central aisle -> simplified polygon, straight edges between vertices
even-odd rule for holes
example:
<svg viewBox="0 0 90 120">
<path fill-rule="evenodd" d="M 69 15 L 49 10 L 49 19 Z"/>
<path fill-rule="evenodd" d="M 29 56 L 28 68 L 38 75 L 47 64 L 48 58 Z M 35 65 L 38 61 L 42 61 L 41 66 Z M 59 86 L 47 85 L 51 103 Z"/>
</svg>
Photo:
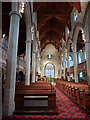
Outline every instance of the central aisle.
<svg viewBox="0 0 90 120">
<path fill-rule="evenodd" d="M 83 118 L 81 119 L 80 120 L 87 120 L 85 119 L 90 118 L 90 116 L 87 116 L 86 113 L 85 113 L 79 108 L 66 96 L 56 87 L 55 86 L 56 92 L 56 100 L 57 98 L 56 103 L 58 110 L 58 115 L 15 115 L 10 117 L 10 120 L 55 120 L 59 119 L 62 120 L 67 118 L 68 120 L 73 119 L 71 120 L 75 120 L 76 117 L 76 120 L 78 120 L 80 119 L 78 118 Z M 4 119 L 7 120 L 9 119 Z M 60 119 L 61 118 L 63 119 Z"/>
<path fill-rule="evenodd" d="M 58 107 L 58 113 L 59 115 L 57 116 L 64 118 L 87 118 L 86 113 L 85 113 L 73 103 L 70 99 L 57 88 L 56 89 L 56 93 L 57 103 L 56 103 Z"/>
</svg>

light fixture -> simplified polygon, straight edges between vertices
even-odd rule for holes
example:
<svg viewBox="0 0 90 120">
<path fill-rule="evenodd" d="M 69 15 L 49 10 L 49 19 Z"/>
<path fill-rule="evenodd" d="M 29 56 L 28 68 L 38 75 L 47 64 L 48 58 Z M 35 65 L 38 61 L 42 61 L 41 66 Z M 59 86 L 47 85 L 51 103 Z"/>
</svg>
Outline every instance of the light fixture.
<svg viewBox="0 0 90 120">
<path fill-rule="evenodd" d="M 82 49 L 80 49 L 80 52 L 82 52 Z"/>
<path fill-rule="evenodd" d="M 30 34 L 32 35 L 32 40 L 34 40 L 34 33 Z"/>
<path fill-rule="evenodd" d="M 65 49 L 65 52 L 67 52 L 67 49 Z"/>
<path fill-rule="evenodd" d="M 34 32 L 34 26 L 32 24 L 31 31 L 33 34 Z"/>
<path fill-rule="evenodd" d="M 38 50 L 38 44 L 36 47 L 36 53 Z"/>
<path fill-rule="evenodd" d="M 67 34 L 71 33 L 70 32 L 68 27 L 67 30 Z"/>
<path fill-rule="evenodd" d="M 20 3 L 19 13 L 24 13 L 25 3 Z"/>
<path fill-rule="evenodd" d="M 85 31 L 81 30 L 82 36 L 82 38 L 85 44 L 86 40 L 85 37 L 84 32 Z"/>
<path fill-rule="evenodd" d="M 63 57 L 63 54 L 60 55 Z"/>
<path fill-rule="evenodd" d="M 5 34 L 3 34 L 3 38 L 5 38 Z"/>
</svg>

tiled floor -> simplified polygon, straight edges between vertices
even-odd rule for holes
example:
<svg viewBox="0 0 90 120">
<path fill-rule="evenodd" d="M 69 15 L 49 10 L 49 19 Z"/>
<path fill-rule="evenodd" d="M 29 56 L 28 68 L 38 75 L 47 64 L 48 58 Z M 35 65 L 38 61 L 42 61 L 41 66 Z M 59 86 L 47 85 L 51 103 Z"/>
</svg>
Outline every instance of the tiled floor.
<svg viewBox="0 0 90 120">
<path fill-rule="evenodd" d="M 88 119 L 89 120 L 90 118 L 90 116 L 87 116 L 85 112 L 84 112 L 79 108 L 66 96 L 57 88 L 55 88 L 56 90 L 56 103 L 58 110 L 58 115 L 17 115 L 11 116 L 6 119 L 3 120 L 58 120 L 56 119 L 60 120 L 58 119 L 63 120 L 84 120 Z"/>
</svg>

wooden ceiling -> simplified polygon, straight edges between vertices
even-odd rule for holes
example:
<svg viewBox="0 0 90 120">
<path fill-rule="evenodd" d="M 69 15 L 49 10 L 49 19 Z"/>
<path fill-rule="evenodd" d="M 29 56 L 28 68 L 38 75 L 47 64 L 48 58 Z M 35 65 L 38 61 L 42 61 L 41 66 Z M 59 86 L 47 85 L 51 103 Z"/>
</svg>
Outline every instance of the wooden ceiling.
<svg viewBox="0 0 90 120">
<path fill-rule="evenodd" d="M 38 28 L 40 35 L 41 46 L 42 50 L 46 47 L 45 46 L 51 43 L 52 44 L 58 49 L 59 49 L 59 46 L 61 43 L 62 36 L 65 40 L 64 32 L 65 34 L 65 29 L 66 25 L 70 30 L 71 28 L 71 26 L 70 15 L 73 8 L 73 7 L 77 7 L 76 8 L 78 11 L 79 12 L 81 11 L 80 7 L 80 3 L 78 2 L 79 3 L 63 2 L 53 2 L 37 3 L 35 1 L 34 6 L 34 11 L 37 12 L 37 16 Z"/>
<path fill-rule="evenodd" d="M 33 6 L 34 10 L 34 12 L 37 12 L 37 24 L 40 35 L 41 49 L 42 51 L 45 47 L 45 46 L 51 43 L 52 44 L 58 49 L 59 49 L 59 45 L 61 44 L 61 38 L 63 37 L 65 40 L 65 35 L 64 37 L 65 31 L 65 27 L 67 26 L 70 30 L 71 28 L 71 26 L 70 15 L 73 8 L 75 6 L 79 13 L 81 11 L 80 4 L 79 2 L 48 2 L 34 2 Z M 6 4 L 4 1 L 2 8 L 2 29 L 3 33 L 7 34 L 8 37 L 9 26 L 10 24 L 10 19 L 9 14 L 11 10 L 11 3 L 7 2 Z M 22 54 L 25 50 L 26 31 L 24 19 L 24 16 L 23 16 L 20 22 L 20 30 L 18 50 L 18 54 Z"/>
</svg>

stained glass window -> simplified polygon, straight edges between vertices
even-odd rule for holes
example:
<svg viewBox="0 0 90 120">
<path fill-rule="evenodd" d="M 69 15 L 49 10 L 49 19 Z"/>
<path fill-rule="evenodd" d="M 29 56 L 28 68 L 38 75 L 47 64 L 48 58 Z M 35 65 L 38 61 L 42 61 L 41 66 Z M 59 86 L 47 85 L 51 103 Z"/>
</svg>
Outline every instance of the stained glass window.
<svg viewBox="0 0 90 120">
<path fill-rule="evenodd" d="M 84 77 L 83 76 L 83 72 L 80 72 L 79 75 L 80 78 Z"/>
<path fill-rule="evenodd" d="M 71 68 L 74 64 L 73 61 L 73 58 L 70 54 L 69 56 L 69 64 Z"/>
<path fill-rule="evenodd" d="M 81 59 L 81 55 L 82 54 L 78 53 L 78 62 L 81 63 L 82 62 Z"/>
<path fill-rule="evenodd" d="M 54 65 L 49 63 L 49 65 L 48 63 L 45 67 L 45 76 L 48 77 L 53 78 L 54 76 L 55 68 L 54 70 Z"/>
</svg>

